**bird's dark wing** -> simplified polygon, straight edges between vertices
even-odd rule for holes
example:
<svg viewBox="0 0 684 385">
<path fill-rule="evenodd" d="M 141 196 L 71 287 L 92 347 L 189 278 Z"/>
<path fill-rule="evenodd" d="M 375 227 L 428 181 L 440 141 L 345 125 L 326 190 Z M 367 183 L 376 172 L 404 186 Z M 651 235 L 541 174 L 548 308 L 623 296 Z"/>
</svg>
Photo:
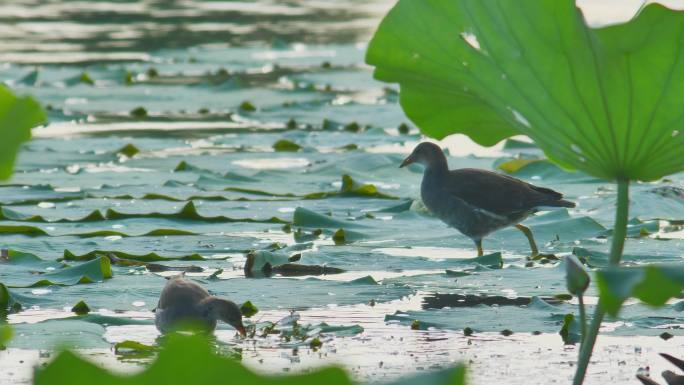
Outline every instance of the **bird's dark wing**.
<svg viewBox="0 0 684 385">
<path fill-rule="evenodd" d="M 160 296 L 157 307 L 160 309 L 164 309 L 170 306 L 195 307 L 200 301 L 209 296 L 209 294 L 205 289 L 194 282 L 183 278 L 181 276 L 177 276 L 168 281 L 167 282 Z"/>
<path fill-rule="evenodd" d="M 562 200 L 562 194 L 550 189 L 536 186 L 506 175 L 484 170 L 467 168 L 465 169 L 451 170 L 444 186 L 450 195 L 460 198 L 469 204 L 501 216 L 505 216 L 531 210 L 539 206 L 560 206 L 559 202 L 567 202 Z"/>
</svg>

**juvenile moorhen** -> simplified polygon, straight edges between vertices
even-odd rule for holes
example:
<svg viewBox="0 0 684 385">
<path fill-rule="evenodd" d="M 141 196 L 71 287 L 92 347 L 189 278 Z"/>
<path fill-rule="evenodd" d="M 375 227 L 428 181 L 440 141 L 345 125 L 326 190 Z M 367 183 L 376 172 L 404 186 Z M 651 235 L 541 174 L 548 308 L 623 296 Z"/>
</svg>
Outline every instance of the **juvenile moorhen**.
<svg viewBox="0 0 684 385">
<path fill-rule="evenodd" d="M 427 209 L 448 225 L 455 228 L 473 240 L 476 245 L 479 256 L 483 255 L 482 238 L 499 229 L 512 225 L 521 230 L 528 239 L 533 257 L 539 253 L 530 229 L 518 223 L 542 207 L 575 207 L 575 203 L 562 199 L 563 195 L 551 189 L 536 186 L 506 175 L 484 170 L 467 168 L 449 171 L 446 157 L 440 147 L 432 143 L 424 142 L 419 144 L 407 158 L 401 163 L 400 168 L 413 163 L 422 164 L 425 168 L 421 188 L 422 199 Z"/>
<path fill-rule="evenodd" d="M 207 331 L 214 331 L 218 319 L 234 327 L 243 337 L 246 333 L 242 321 L 242 317 L 239 307 L 233 302 L 212 296 L 203 288 L 199 285 L 179 275 L 168 280 L 161 294 L 155 313 L 155 325 L 160 332 L 165 333 L 186 325 L 198 326 Z"/>
</svg>

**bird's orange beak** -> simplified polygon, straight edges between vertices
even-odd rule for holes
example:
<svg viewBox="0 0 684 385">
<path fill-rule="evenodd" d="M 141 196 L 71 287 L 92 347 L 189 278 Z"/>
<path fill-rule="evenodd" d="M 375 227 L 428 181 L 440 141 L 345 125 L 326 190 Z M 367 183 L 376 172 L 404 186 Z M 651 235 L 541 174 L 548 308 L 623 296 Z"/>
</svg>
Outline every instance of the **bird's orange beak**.
<svg viewBox="0 0 684 385">
<path fill-rule="evenodd" d="M 399 167 L 402 168 L 411 164 L 415 162 L 415 160 L 413 157 L 413 153 L 406 158 L 404 160 Z"/>
<path fill-rule="evenodd" d="M 245 337 L 247 334 L 246 330 L 244 326 L 238 326 L 240 327 L 236 327 L 236 329 L 242 337 Z"/>
</svg>

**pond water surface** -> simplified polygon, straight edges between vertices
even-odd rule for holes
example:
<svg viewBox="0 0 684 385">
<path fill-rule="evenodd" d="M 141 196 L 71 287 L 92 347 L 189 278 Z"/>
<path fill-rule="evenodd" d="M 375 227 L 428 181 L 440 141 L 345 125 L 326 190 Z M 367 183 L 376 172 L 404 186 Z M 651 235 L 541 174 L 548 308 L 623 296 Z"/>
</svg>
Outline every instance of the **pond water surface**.
<svg viewBox="0 0 684 385">
<path fill-rule="evenodd" d="M 0 186 L 0 247 L 11 250 L 9 262 L 0 263 L 0 280 L 21 307 L 7 317 L 16 335 L 0 356 L 0 383 L 30 383 L 32 366 L 50 359 L 53 346 L 68 346 L 115 370 L 138 370 L 145 361 L 114 354 L 113 345 L 127 339 L 153 345 L 157 336 L 152 313 L 166 277 L 183 270 L 213 293 L 241 303 L 249 300 L 261 310 L 252 321 L 260 326 L 296 315 L 310 334 L 288 341 L 277 335 L 239 339 L 227 325 L 216 332 L 219 341 L 241 351 L 243 362 L 258 371 L 279 373 L 338 363 L 360 380 L 375 382 L 464 362 L 469 364 L 471 383 L 541 384 L 569 382 L 577 352 L 558 335 L 565 314 L 577 312 L 576 302 L 555 299 L 565 291 L 563 257 L 574 252 L 586 256 L 595 267 L 605 265 L 615 201 L 615 187 L 584 174 L 568 173 L 542 160 L 516 171 L 515 176 L 563 192 L 578 208 L 540 213 L 527 220 L 544 252 L 557 257 L 529 262 L 527 240 L 515 229 L 502 230 L 485 239 L 486 258 L 477 260 L 472 242 L 426 213 L 419 201 L 420 167 L 398 168 L 402 160 L 423 137 L 400 111 L 397 88 L 373 80 L 370 68 L 362 64 L 367 40 L 392 2 L 338 1 L 51 1 L 23 0 L 0 4 L 0 79 L 19 93 L 34 95 L 48 110 L 50 124 L 34 130 L 34 139 L 22 148 L 13 179 Z M 648 365 L 655 375 L 667 367 L 657 352 L 682 353 L 683 302 L 674 301 L 657 310 L 630 302 L 617 319 L 606 321 L 587 383 L 635 383 L 634 374 Z M 625 263 L 680 262 L 684 253 L 684 175 L 678 174 L 660 182 L 634 185 Z M 450 166 L 492 169 L 517 156 L 542 157 L 540 150 L 522 140 L 485 149 L 458 135 L 440 143 L 449 150 Z M 249 252 L 261 260 L 283 261 L 296 255 L 297 263 L 345 269 L 342 274 L 246 278 L 243 270 Z M 602 24 L 629 19 L 640 1 L 581 1 L 591 23 Z M 82 299 L 92 309 L 88 316 L 76 316 L 70 309 Z M 468 294 L 498 302 L 492 305 L 467 302 Z M 308 347 L 315 336 L 324 343 L 318 350 Z M 111 277 L 103 266 L 115 254 Z M 657 336 L 666 331 L 676 337 L 666 341 Z M 470 337 L 462 333 L 467 326 L 476 332 Z M 588 302 L 594 304 L 596 291 L 590 291 Z"/>
</svg>

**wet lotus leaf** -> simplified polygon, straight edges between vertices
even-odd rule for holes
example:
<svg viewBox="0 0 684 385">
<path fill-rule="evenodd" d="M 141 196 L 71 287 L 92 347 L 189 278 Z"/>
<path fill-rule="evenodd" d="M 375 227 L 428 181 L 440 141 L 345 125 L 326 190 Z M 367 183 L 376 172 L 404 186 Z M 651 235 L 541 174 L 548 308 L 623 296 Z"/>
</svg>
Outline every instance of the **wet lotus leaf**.
<svg viewBox="0 0 684 385">
<path fill-rule="evenodd" d="M 162 256 L 155 253 L 150 253 L 142 255 L 137 255 L 119 251 L 94 250 L 85 254 L 77 255 L 68 250 L 65 249 L 63 255 L 63 260 L 70 261 L 88 261 L 102 256 L 113 255 L 122 259 L 144 262 L 171 261 L 170 260 L 200 261 L 206 259 L 199 254 L 195 254 L 176 256 Z"/>
<path fill-rule="evenodd" d="M 286 198 L 294 198 L 308 200 L 313 200 L 337 197 L 365 197 L 381 199 L 398 199 L 398 197 L 383 193 L 378 191 L 377 187 L 372 184 L 360 184 L 353 180 L 348 174 L 342 175 L 342 185 L 339 191 L 321 191 L 308 193 L 300 195 L 289 193 L 279 193 L 242 187 L 235 187 L 233 186 L 224 188 L 223 191 L 227 191 L 243 193 L 260 196 Z"/>
<path fill-rule="evenodd" d="M 16 155 L 21 144 L 31 138 L 31 128 L 45 122 L 46 118 L 45 114 L 38 103 L 33 99 L 29 97 L 17 97 L 8 89 L 4 86 L 0 84 L 0 135 L 2 139 L 0 146 L 0 180 L 8 179 L 12 173 Z"/>
<path fill-rule="evenodd" d="M 39 76 L 39 69 L 38 71 L 37 69 L 30 72 L 20 79 L 19 79 L 17 83 L 20 84 L 29 86 L 33 86 L 37 85 Z"/>
<path fill-rule="evenodd" d="M 131 158 L 140 152 L 140 150 L 134 145 L 130 143 L 124 146 L 116 151 L 117 154 L 120 154 L 125 156 Z"/>
<path fill-rule="evenodd" d="M 383 20 L 369 45 L 366 61 L 375 67 L 375 77 L 380 80 L 399 83 L 401 88 L 401 105 L 408 116 L 428 135 L 439 139 L 460 131 L 482 145 L 492 145 L 505 138 L 518 134 L 528 135 L 554 162 L 605 179 L 653 180 L 684 170 L 684 139 L 679 130 L 681 119 L 676 107 L 682 95 L 681 90 L 669 86 L 684 75 L 679 47 L 684 14 L 657 4 L 645 5 L 630 22 L 596 29 L 590 28 L 573 0 L 556 0 L 513 2 L 499 1 L 493 3 L 467 0 L 426 2 L 403 0 L 398 2 Z M 653 65 L 653 57 L 659 57 L 659 65 Z M 646 33 L 656 25 L 657 33 Z"/>
<path fill-rule="evenodd" d="M 350 221 L 339 220 L 329 216 L 321 214 L 315 212 L 301 207 L 297 207 L 293 216 L 293 225 L 296 226 L 310 228 L 353 228 L 360 228 L 367 227 L 362 224 Z"/>
<path fill-rule="evenodd" d="M 105 349 L 110 349 L 111 345 L 102 338 L 106 327 L 93 323 L 84 322 L 77 318 L 88 317 L 88 315 L 75 317 L 71 319 L 52 320 L 47 322 L 40 322 L 32 324 L 21 323 L 12 325 L 16 336 L 7 344 L 9 348 L 34 349 L 38 346 L 48 346 L 52 347 L 61 346 L 69 346 L 74 349 L 90 349 L 94 348 Z"/>
<path fill-rule="evenodd" d="M 276 193 L 253 189 L 234 187 L 228 187 L 223 190 L 224 191 L 238 192 L 245 193 L 255 195 L 274 197 L 296 198 L 297 195 L 290 193 Z"/>
<path fill-rule="evenodd" d="M 528 297 L 519 297 L 511 298 L 500 296 L 475 295 L 471 294 L 464 295 L 460 294 L 448 294 L 434 293 L 424 297 L 422 307 L 425 309 L 439 309 L 447 307 L 469 307 L 482 305 L 493 306 L 525 306 L 531 304 L 532 298 Z M 547 298 L 543 300 L 549 301 L 550 299 Z"/>
<path fill-rule="evenodd" d="M 324 307 L 332 303 L 342 306 L 363 303 L 368 303 L 372 298 L 381 303 L 402 298 L 416 292 L 406 285 L 397 283 L 371 283 L 371 277 L 347 282 L 323 279 L 316 277 L 308 277 L 303 279 L 287 278 L 265 279 L 224 279 L 216 281 L 207 281 L 202 284 L 215 295 L 225 297 L 239 303 L 259 297 L 258 305 L 261 310 L 274 308 L 301 309 L 320 307 Z M 158 297 L 159 291 L 164 283 L 160 283 L 154 292 L 149 291 L 149 297 L 154 298 L 153 292 Z M 265 292 L 269 292 L 269 296 L 261 296 Z M 306 298 L 306 303 L 302 303 L 301 298 Z"/>
<path fill-rule="evenodd" d="M 499 251 L 495 253 L 488 254 L 481 256 L 476 257 L 469 259 L 464 259 L 463 262 L 468 263 L 477 264 L 491 268 L 498 269 L 503 268 L 503 260 L 502 255 Z"/>
<path fill-rule="evenodd" d="M 25 277 L 14 277 L 6 282 L 8 287 L 37 287 L 53 285 L 74 285 L 82 283 L 90 283 L 97 282 L 112 278 L 112 269 L 109 259 L 105 257 L 100 258 L 73 266 L 64 268 L 36 276 L 29 275 Z"/>
<path fill-rule="evenodd" d="M 535 184 L 545 183 L 553 182 L 570 183 L 600 183 L 601 180 L 581 172 L 569 172 L 564 170 L 558 166 L 545 159 L 526 159 L 514 159 L 500 163 L 497 167 L 503 171 L 512 175 L 518 178 L 533 180 Z"/>
<path fill-rule="evenodd" d="M 81 358 L 70 352 L 62 352 L 48 365 L 36 370 L 35 385 L 49 384 L 53 385 L 68 384 L 73 385 L 90 384 L 95 377 L 100 385 L 126 384 L 139 384 L 164 383 L 170 385 L 193 382 L 206 384 L 223 382 L 227 378 L 239 383 L 262 384 L 309 384 L 352 385 L 351 379 L 339 368 L 318 369 L 309 373 L 289 376 L 267 377 L 255 374 L 242 366 L 237 362 L 214 353 L 207 342 L 198 336 L 188 336 L 174 335 L 168 340 L 155 361 L 143 372 L 133 375 L 120 376 L 109 372 L 95 364 Z M 463 366 L 448 370 L 412 378 L 413 383 L 419 382 L 426 385 L 459 385 L 465 383 Z M 192 359 L 192 364 L 188 366 L 188 359 Z M 404 385 L 399 381 L 396 385 Z"/>
<path fill-rule="evenodd" d="M 302 147 L 296 143 L 289 140 L 283 139 L 281 139 L 274 143 L 272 147 L 275 151 L 280 152 L 295 152 L 301 150 Z"/>
<path fill-rule="evenodd" d="M 64 266 L 60 263 L 56 263 L 53 261 L 46 261 L 34 254 L 12 249 L 6 249 L 6 260 L 2 260 L 0 263 L 11 265 L 17 265 L 28 266 L 32 268 L 50 268 L 48 267 L 56 268 Z"/>
<path fill-rule="evenodd" d="M 376 186 L 372 184 L 360 184 L 353 179 L 347 174 L 342 175 L 342 185 L 340 190 L 340 194 L 344 196 L 364 196 L 377 198 L 390 199 L 398 199 L 397 197 L 379 192 Z"/>
<path fill-rule="evenodd" d="M 565 267 L 562 261 L 550 267 L 525 268 L 515 264 L 511 264 L 501 269 L 490 269 L 482 267 L 465 270 L 468 275 L 462 275 L 456 278 L 440 272 L 432 274 L 418 275 L 407 277 L 387 278 L 381 281 L 385 284 L 394 283 L 407 285 L 417 290 L 424 290 L 428 287 L 431 292 L 447 294 L 501 296 L 552 298 L 559 293 L 566 293 L 565 280 Z M 455 258 L 447 261 L 449 265 L 463 267 L 464 263 L 459 259 Z M 594 287 L 590 287 L 586 295 L 595 295 Z"/>
<path fill-rule="evenodd" d="M 251 317 L 258 313 L 258 308 L 254 305 L 253 305 L 251 301 L 247 301 L 240 306 L 240 311 L 244 317 L 250 318 Z"/>
<path fill-rule="evenodd" d="M 566 313 L 575 311 L 574 306 L 565 304 L 559 305 L 552 305 L 539 298 L 535 297 L 531 299 L 527 298 L 523 306 L 516 305 L 504 306 L 489 306 L 481 304 L 466 308 L 461 307 L 455 308 L 428 309 L 421 311 L 410 311 L 406 312 L 398 311 L 391 315 L 385 315 L 385 321 L 397 321 L 405 325 L 409 325 L 418 320 L 423 330 L 433 327 L 455 330 L 461 330 L 468 327 L 481 332 L 499 332 L 503 330 L 510 330 L 514 332 L 525 332 L 529 333 L 537 331 L 549 333 L 558 333 Z"/>
<path fill-rule="evenodd" d="M 460 271 L 452 270 L 446 269 L 448 270 L 445 270 L 446 275 L 450 277 L 463 277 L 467 276 L 472 274 L 466 271 Z"/>
<path fill-rule="evenodd" d="M 13 234 L 20 234 L 29 236 L 33 237 L 40 236 L 45 236 L 49 234 L 42 229 L 35 227 L 31 226 L 13 225 L 0 225 L 0 233 Z"/>
<path fill-rule="evenodd" d="M 183 236 L 196 235 L 196 233 L 190 231 L 175 229 L 157 229 L 148 232 L 140 236 Z"/>
<path fill-rule="evenodd" d="M 651 221 L 643 221 L 637 218 L 634 218 L 628 221 L 627 230 L 627 236 L 632 237 L 639 238 L 637 237 L 647 236 L 651 234 L 656 233 L 660 230 L 659 221 L 655 220 Z"/>
<path fill-rule="evenodd" d="M 129 358 L 142 358 L 151 356 L 157 351 L 157 347 L 143 344 L 137 341 L 127 340 L 115 343 L 114 345 L 114 354 L 125 356 Z"/>
<path fill-rule="evenodd" d="M 318 337 L 316 337 L 312 339 L 309 344 L 310 348 L 311 348 L 315 351 L 323 345 L 323 344 Z"/>
<path fill-rule="evenodd" d="M 107 220 L 117 220 L 135 218 L 153 218 L 176 219 L 211 222 L 239 222 L 262 223 L 279 223 L 283 224 L 289 222 L 276 217 L 272 217 L 268 219 L 240 218 L 232 218 L 224 216 L 206 216 L 199 214 L 193 201 L 190 201 L 183 206 L 178 212 L 172 213 L 160 213 L 156 212 L 152 213 L 126 213 L 117 211 L 113 209 L 108 209 L 106 213 Z"/>
<path fill-rule="evenodd" d="M 345 231 L 343 229 L 339 229 L 333 234 L 332 239 L 336 245 L 341 245 L 346 243 Z"/>
<path fill-rule="evenodd" d="M 143 237 L 148 236 L 152 237 L 167 236 L 178 236 L 197 235 L 194 233 L 189 231 L 177 229 L 155 229 L 139 235 L 130 235 L 122 232 L 111 230 L 100 230 L 80 233 L 66 234 L 67 235 L 82 238 L 111 237 L 111 236 L 127 238 L 125 237 L 139 236 Z M 25 235 L 34 237 L 37 236 L 49 236 L 50 234 L 38 228 L 30 226 L 8 226 L 0 225 L 0 233 L 17 234 Z"/>
<path fill-rule="evenodd" d="M 530 159 L 518 158 L 520 159 L 515 159 L 504 162 L 497 165 L 497 168 L 509 174 L 513 174 L 519 171 L 523 168 L 533 163 L 538 162 L 544 162 L 544 160 L 536 159 Z"/>
<path fill-rule="evenodd" d="M 562 329 L 559 332 L 563 340 L 566 345 L 573 345 L 581 341 L 581 327 L 578 319 L 572 314 L 568 314 L 564 317 Z"/>
<path fill-rule="evenodd" d="M 136 118 L 142 118 L 147 117 L 148 114 L 147 109 L 141 106 L 135 108 L 130 111 L 130 115 Z"/>
<path fill-rule="evenodd" d="M 91 85 L 91 86 L 95 84 L 94 80 L 91 77 L 87 72 L 82 72 L 82 73 L 67 79 L 64 82 L 65 85 L 70 86 L 75 86 L 81 84 Z"/>
<path fill-rule="evenodd" d="M 259 250 L 248 253 L 244 268 L 245 274 L 247 276 L 263 273 L 265 268 L 271 269 L 270 267 L 281 265 L 289 262 L 289 255 L 278 252 L 273 252 L 265 250 Z"/>
<path fill-rule="evenodd" d="M 615 268 L 608 268 L 596 272 L 596 281 L 599 288 L 600 297 L 604 304 L 606 311 L 615 317 L 626 299 L 634 297 L 648 304 L 655 306 L 660 306 L 666 303 L 669 299 L 680 295 L 684 289 L 684 264 L 654 264 L 646 266 Z"/>
<path fill-rule="evenodd" d="M 70 219 L 64 218 L 51 220 L 39 215 L 30 215 L 24 214 L 6 207 L 0 207 L 0 220 L 8 220 L 20 222 L 24 222 L 67 223 L 102 221 L 106 219 L 99 210 L 94 210 L 89 214 L 83 217 L 75 219 Z"/>
<path fill-rule="evenodd" d="M 572 253 L 576 256 L 589 267 L 605 267 L 609 266 L 609 253 L 577 247 L 572 249 Z M 623 264 L 635 264 L 639 262 L 650 262 L 648 263 L 658 262 L 678 261 L 681 258 L 675 253 L 669 252 L 665 252 L 661 255 L 653 255 L 623 254 L 622 261 Z"/>
<path fill-rule="evenodd" d="M 96 313 L 88 313 L 90 314 L 79 316 L 43 321 L 45 323 L 51 323 L 68 322 L 71 320 L 77 320 L 93 324 L 104 326 L 138 325 L 154 325 L 154 320 L 148 319 L 139 319 L 104 315 Z"/>
<path fill-rule="evenodd" d="M 3 283 L 0 283 L 0 313 L 3 313 L 7 311 L 10 307 L 12 299 L 8 289 L 7 288 Z"/>
<path fill-rule="evenodd" d="M 252 112 L 256 111 L 256 107 L 251 102 L 247 101 L 243 101 L 240 105 L 239 108 L 240 110 L 248 112 Z"/>
<path fill-rule="evenodd" d="M 70 310 L 78 315 L 84 315 L 89 313 L 90 309 L 88 305 L 82 300 L 75 305 Z"/>
<path fill-rule="evenodd" d="M 296 263 L 287 263 L 282 265 L 272 266 L 268 265 L 265 269 L 262 270 L 267 277 L 276 274 L 285 277 L 312 276 L 317 276 L 343 273 L 345 270 L 333 267 L 317 265 L 308 265 Z M 292 260 L 292 256 L 288 259 Z"/>
<path fill-rule="evenodd" d="M 188 197 L 182 198 L 175 197 L 168 195 L 153 193 L 147 193 L 142 196 L 138 199 L 159 200 L 165 200 L 175 202 L 183 202 L 199 200 L 210 201 L 229 201 L 232 199 L 219 195 L 193 195 Z M 118 199 L 136 199 L 132 196 L 127 196 L 125 197 L 119 196 Z M 242 200 L 238 198 L 237 200 Z"/>
<path fill-rule="evenodd" d="M 379 285 L 379 283 L 371 276 L 369 275 L 367 276 L 355 279 L 349 282 L 350 284 L 367 285 Z"/>
<path fill-rule="evenodd" d="M 403 202 L 398 204 L 378 210 L 378 212 L 391 213 L 398 213 L 410 210 L 411 207 L 413 203 L 413 200 L 407 200 Z"/>
</svg>

